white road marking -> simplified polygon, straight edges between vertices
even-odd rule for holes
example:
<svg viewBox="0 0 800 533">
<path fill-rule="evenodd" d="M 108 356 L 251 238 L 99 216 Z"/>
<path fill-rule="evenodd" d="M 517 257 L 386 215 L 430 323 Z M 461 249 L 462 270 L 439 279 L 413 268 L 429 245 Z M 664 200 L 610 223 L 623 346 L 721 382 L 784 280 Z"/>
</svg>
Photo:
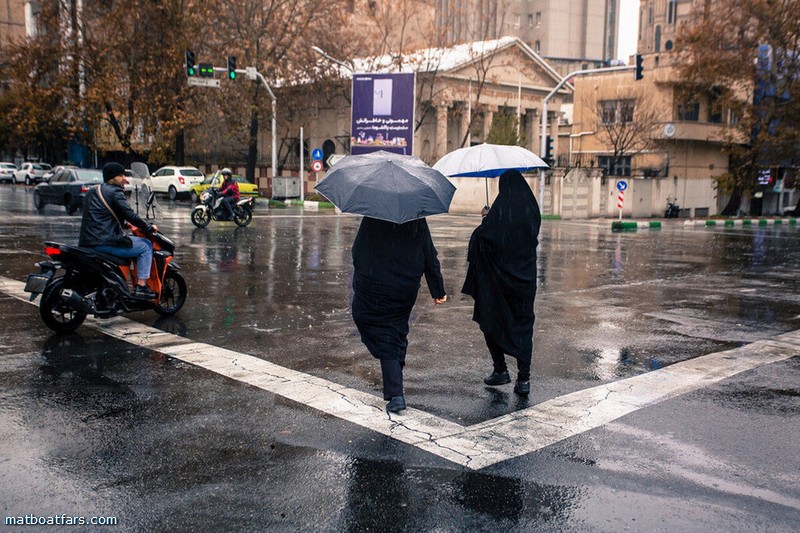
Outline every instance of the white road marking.
<svg viewBox="0 0 800 533">
<path fill-rule="evenodd" d="M 277 365 L 253 356 L 198 342 L 153 328 L 122 317 L 107 320 L 87 319 L 86 325 L 115 338 L 150 349 L 294 401 L 417 447 L 452 462 L 475 470 L 538 450 L 565 439 L 596 428 L 650 405 L 705 387 L 745 371 L 800 355 L 800 330 L 730 350 L 699 357 L 644 374 L 568 394 L 516 412 L 470 426 L 464 426 L 413 408 L 407 409 L 402 416 L 385 414 L 385 402 L 379 397 L 314 376 Z M 27 302 L 28 294 L 23 291 L 24 283 L 0 276 L 0 292 Z"/>
</svg>

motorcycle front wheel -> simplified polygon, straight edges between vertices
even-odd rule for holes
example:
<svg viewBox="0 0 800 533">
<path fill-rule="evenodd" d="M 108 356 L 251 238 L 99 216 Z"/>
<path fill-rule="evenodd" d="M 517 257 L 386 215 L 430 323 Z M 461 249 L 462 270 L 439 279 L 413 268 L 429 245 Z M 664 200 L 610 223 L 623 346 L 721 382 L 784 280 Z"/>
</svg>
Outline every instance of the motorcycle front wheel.
<svg viewBox="0 0 800 533">
<path fill-rule="evenodd" d="M 252 219 L 252 210 L 248 207 L 241 207 L 235 211 L 233 220 L 237 226 L 242 227 L 248 226 Z"/>
<path fill-rule="evenodd" d="M 41 297 L 39 309 L 41 318 L 46 326 L 57 333 L 70 333 L 75 331 L 84 321 L 87 315 L 83 312 L 77 311 L 68 306 L 61 298 L 61 293 L 64 283 L 63 278 L 56 278 L 46 287 Z"/>
<path fill-rule="evenodd" d="M 185 280 L 181 274 L 176 270 L 168 269 L 164 278 L 158 303 L 155 307 L 155 311 L 162 316 L 170 316 L 178 312 L 186 301 L 187 293 L 187 285 Z"/>
<path fill-rule="evenodd" d="M 194 225 L 199 228 L 204 228 L 209 224 L 211 219 L 211 215 L 209 210 L 199 209 L 193 209 L 191 216 L 191 220 Z"/>
</svg>

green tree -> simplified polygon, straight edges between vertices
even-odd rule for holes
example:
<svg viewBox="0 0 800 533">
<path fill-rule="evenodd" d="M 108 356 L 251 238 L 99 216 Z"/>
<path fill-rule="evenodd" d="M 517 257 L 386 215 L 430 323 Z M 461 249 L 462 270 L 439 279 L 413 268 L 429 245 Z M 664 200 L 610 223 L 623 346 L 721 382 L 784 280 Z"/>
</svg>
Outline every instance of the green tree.
<svg viewBox="0 0 800 533">
<path fill-rule="evenodd" d="M 518 133 L 518 120 L 516 114 L 512 108 L 504 107 L 493 115 L 491 127 L 486 139 L 487 143 L 502 145 L 516 145 L 520 144 L 520 137 Z"/>
<path fill-rule="evenodd" d="M 738 211 L 743 197 L 759 190 L 757 179 L 759 170 L 770 167 L 793 168 L 800 166 L 800 69 L 800 0 L 738 0 L 708 1 L 696 4 L 695 23 L 685 28 L 677 42 L 679 71 L 685 83 L 681 93 L 686 101 L 697 100 L 698 95 L 711 99 L 713 111 L 727 111 L 730 118 L 725 143 L 731 159 L 730 171 L 719 178 L 719 189 L 732 195 L 722 214 L 733 215 Z"/>
</svg>

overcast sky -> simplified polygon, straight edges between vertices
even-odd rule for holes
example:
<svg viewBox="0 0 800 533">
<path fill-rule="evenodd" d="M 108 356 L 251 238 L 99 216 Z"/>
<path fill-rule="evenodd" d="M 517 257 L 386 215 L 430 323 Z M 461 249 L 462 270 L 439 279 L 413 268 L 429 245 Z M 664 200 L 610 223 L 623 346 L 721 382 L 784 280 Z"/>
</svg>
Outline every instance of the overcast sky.
<svg viewBox="0 0 800 533">
<path fill-rule="evenodd" d="M 638 23 L 639 0 L 620 0 L 618 47 L 618 51 L 617 58 L 627 62 L 630 55 L 636 54 Z"/>
</svg>

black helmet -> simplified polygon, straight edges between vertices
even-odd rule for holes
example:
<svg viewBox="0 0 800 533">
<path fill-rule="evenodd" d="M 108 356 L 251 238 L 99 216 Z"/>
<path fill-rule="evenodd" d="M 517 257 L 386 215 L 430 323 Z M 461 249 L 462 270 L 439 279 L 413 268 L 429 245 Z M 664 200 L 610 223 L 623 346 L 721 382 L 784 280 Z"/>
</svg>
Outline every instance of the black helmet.
<svg viewBox="0 0 800 533">
<path fill-rule="evenodd" d="M 231 169 L 226 167 L 227 168 L 224 168 L 219 172 L 223 175 L 232 176 L 232 172 Z"/>
</svg>

